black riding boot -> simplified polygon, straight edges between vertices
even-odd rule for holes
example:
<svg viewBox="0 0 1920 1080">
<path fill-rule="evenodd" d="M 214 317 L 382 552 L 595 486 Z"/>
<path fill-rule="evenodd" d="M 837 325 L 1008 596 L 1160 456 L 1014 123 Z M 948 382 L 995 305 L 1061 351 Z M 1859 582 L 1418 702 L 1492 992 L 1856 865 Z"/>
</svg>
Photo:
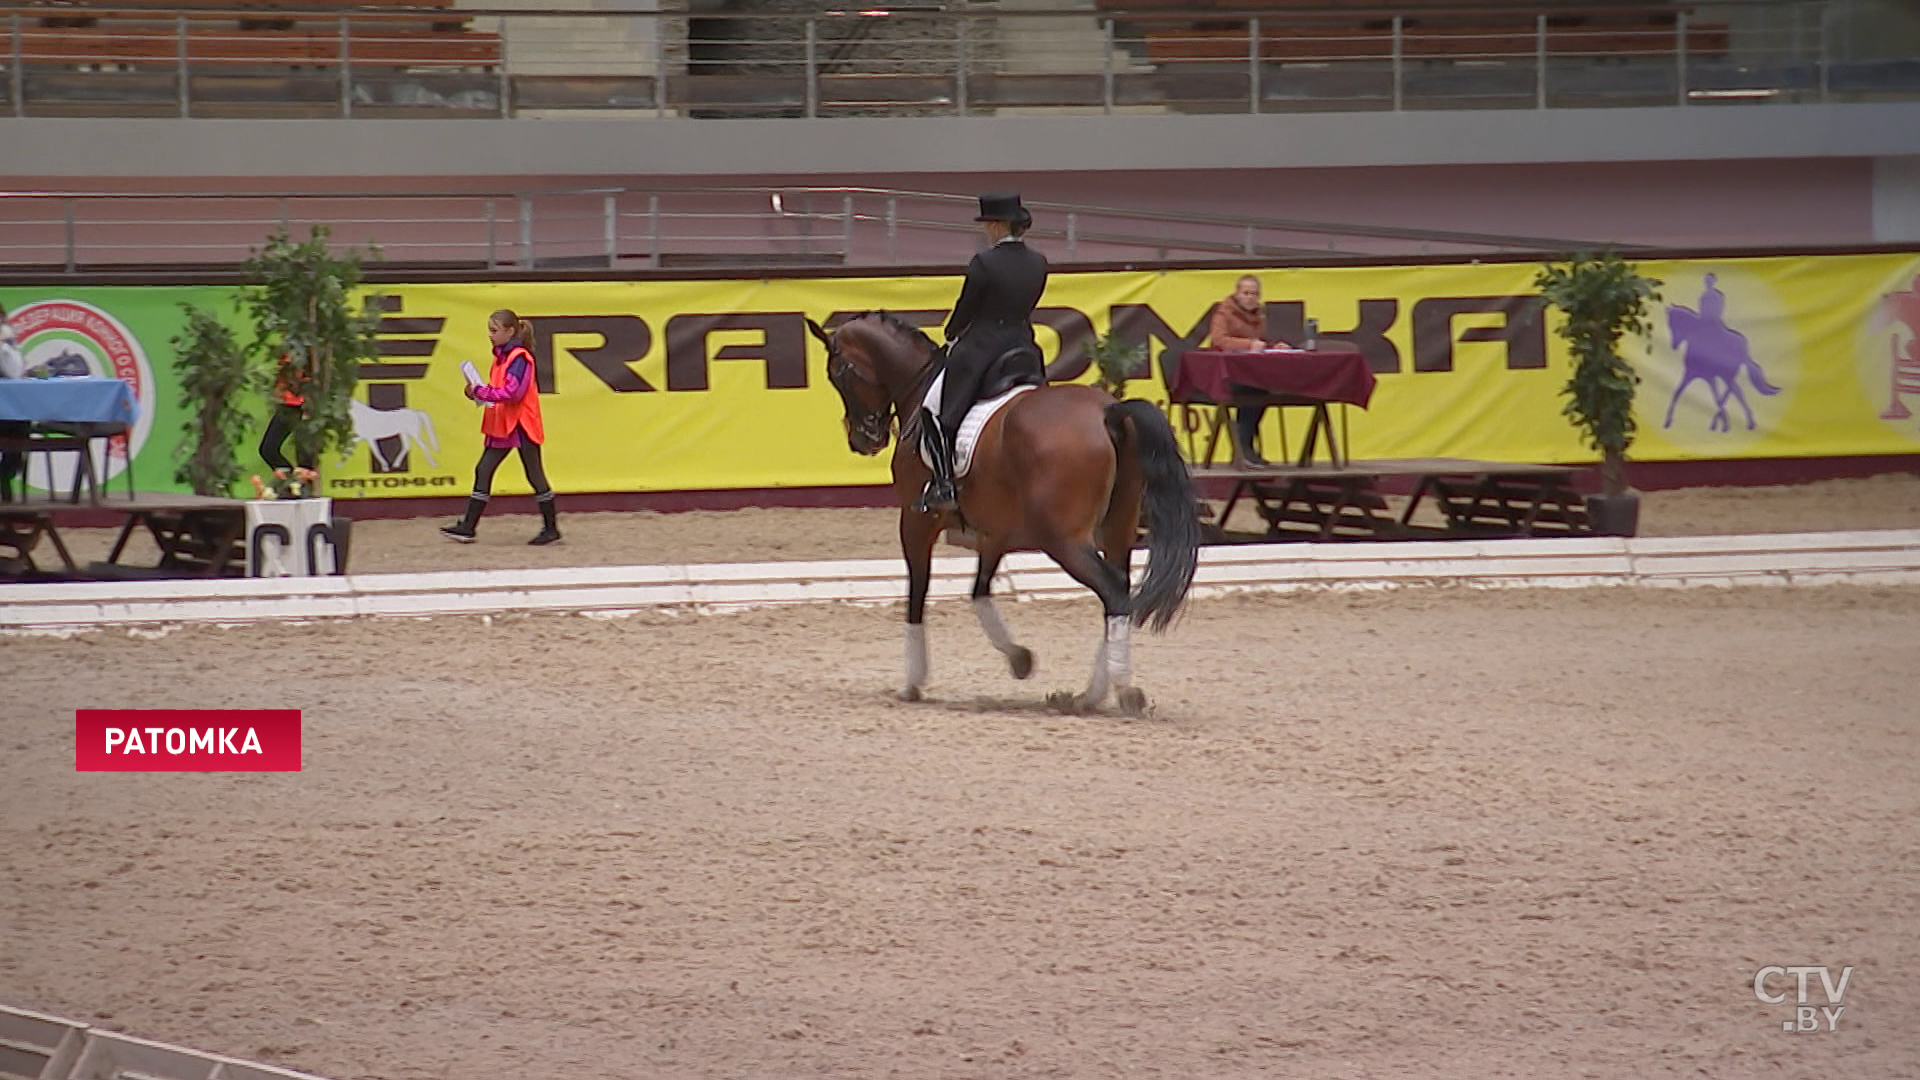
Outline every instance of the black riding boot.
<svg viewBox="0 0 1920 1080">
<path fill-rule="evenodd" d="M 554 498 L 538 499 L 538 505 L 542 516 L 543 526 L 540 532 L 527 542 L 531 545 L 546 545 L 561 540 L 561 535 L 557 527 L 557 511 Z"/>
<path fill-rule="evenodd" d="M 440 531 L 447 537 L 461 543 L 475 543 L 477 522 L 484 510 L 488 500 L 484 498 L 471 496 L 464 517 L 456 524 L 442 527 Z"/>
<path fill-rule="evenodd" d="M 952 447 L 937 418 L 928 410 L 922 410 L 919 417 L 920 437 L 932 460 L 933 474 L 915 508 L 920 513 L 957 510 L 957 497 L 953 472 L 953 454 Z"/>
</svg>

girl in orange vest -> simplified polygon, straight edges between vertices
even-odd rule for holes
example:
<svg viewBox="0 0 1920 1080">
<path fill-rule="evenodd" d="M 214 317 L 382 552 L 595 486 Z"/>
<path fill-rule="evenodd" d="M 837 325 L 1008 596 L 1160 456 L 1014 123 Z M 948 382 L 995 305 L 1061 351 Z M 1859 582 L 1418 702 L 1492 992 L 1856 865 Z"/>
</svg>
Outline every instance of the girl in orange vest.
<svg viewBox="0 0 1920 1080">
<path fill-rule="evenodd" d="M 486 405 L 481 422 L 486 445 L 476 470 L 474 487 L 464 518 L 440 531 L 457 542 L 473 543 L 478 520 L 488 503 L 493 475 L 510 450 L 517 449 L 542 515 L 543 529 L 528 543 L 541 546 L 560 540 L 553 492 L 544 472 L 541 455 L 544 432 L 533 355 L 527 345 L 532 327 L 510 310 L 498 310 L 489 317 L 488 330 L 493 346 L 493 360 L 489 382 L 482 386 L 467 385 L 465 395 Z"/>
</svg>

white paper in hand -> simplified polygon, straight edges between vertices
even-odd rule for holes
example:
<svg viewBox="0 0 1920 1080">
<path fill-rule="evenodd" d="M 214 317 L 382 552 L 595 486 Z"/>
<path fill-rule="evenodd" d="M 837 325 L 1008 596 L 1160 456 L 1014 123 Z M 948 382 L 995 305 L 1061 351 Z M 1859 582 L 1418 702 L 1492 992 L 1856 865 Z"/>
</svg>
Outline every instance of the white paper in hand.
<svg viewBox="0 0 1920 1080">
<path fill-rule="evenodd" d="M 469 361 L 462 363 L 461 370 L 470 385 L 475 387 L 486 385 L 486 381 L 481 376 L 474 364 Z M 476 406 L 487 407 L 489 403 L 483 402 L 475 399 Z"/>
</svg>

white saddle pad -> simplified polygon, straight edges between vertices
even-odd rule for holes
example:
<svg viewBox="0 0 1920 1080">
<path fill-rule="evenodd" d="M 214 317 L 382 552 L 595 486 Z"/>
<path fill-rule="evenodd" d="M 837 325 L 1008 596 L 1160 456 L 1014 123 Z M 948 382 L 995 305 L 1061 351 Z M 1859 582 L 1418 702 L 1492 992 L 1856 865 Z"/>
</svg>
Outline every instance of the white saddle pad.
<svg viewBox="0 0 1920 1080">
<path fill-rule="evenodd" d="M 964 417 L 955 439 L 955 457 L 954 474 L 956 478 L 966 476 L 970 469 L 972 453 L 985 426 L 998 411 L 1019 394 L 1039 388 L 1032 385 L 1017 386 L 998 396 L 975 404 Z M 944 372 L 936 376 L 923 399 L 923 404 L 938 413 L 943 387 Z M 920 455 L 931 469 L 932 461 L 923 443 Z"/>
</svg>

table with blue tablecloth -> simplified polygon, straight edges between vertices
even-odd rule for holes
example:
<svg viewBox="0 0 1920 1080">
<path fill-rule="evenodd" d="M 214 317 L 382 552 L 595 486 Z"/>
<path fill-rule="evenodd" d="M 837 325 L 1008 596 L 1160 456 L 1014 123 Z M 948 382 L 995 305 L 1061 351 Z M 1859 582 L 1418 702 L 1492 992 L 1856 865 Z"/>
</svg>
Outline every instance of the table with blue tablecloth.
<svg viewBox="0 0 1920 1080">
<path fill-rule="evenodd" d="M 98 498 L 98 482 L 94 474 L 91 440 L 127 434 L 138 419 L 139 405 L 131 384 L 122 379 L 79 377 L 44 379 L 0 379 L 0 439 L 0 451 L 29 454 L 40 453 L 46 456 L 47 490 L 54 494 L 52 452 L 68 451 L 80 453 L 83 465 L 76 471 L 72 497 L 76 502 L 83 476 L 94 497 Z M 130 493 L 133 482 L 130 457 L 127 470 Z M 23 498 L 26 477 L 23 471 Z"/>
<path fill-rule="evenodd" d="M 78 424 L 117 425 L 122 429 L 131 427 L 138 418 L 139 406 L 131 384 L 124 380 L 94 377 L 40 379 L 0 379 L 0 420 Z"/>
</svg>

